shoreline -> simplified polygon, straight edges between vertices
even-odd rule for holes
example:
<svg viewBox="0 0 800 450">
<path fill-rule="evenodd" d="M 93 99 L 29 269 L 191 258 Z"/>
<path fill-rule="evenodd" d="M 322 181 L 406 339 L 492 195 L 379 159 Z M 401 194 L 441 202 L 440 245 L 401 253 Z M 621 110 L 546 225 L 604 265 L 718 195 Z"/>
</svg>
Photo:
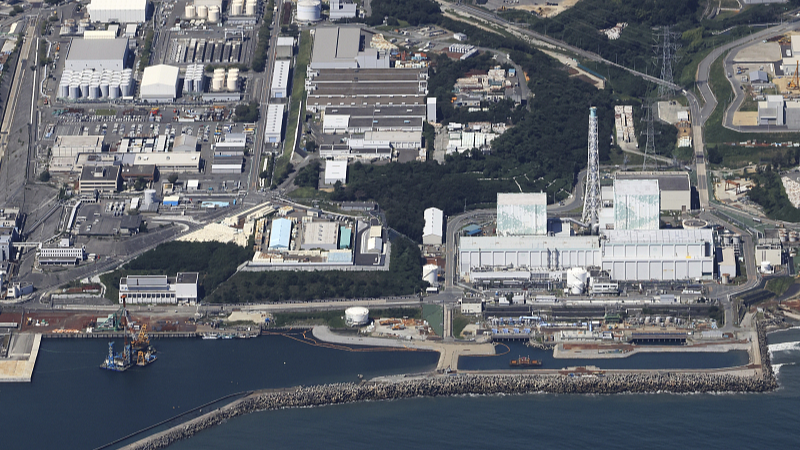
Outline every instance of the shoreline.
<svg viewBox="0 0 800 450">
<path fill-rule="evenodd" d="M 239 416 L 255 412 L 281 409 L 345 404 L 358 402 L 477 394 L 481 395 L 543 393 L 566 394 L 672 393 L 756 393 L 772 391 L 778 387 L 767 348 L 767 331 L 765 325 L 759 322 L 755 326 L 758 343 L 756 347 L 758 362 L 744 367 L 721 369 L 713 371 L 659 370 L 624 371 L 607 371 L 601 376 L 566 376 L 559 374 L 509 374 L 461 373 L 453 375 L 420 375 L 409 378 L 400 375 L 361 383 L 341 383 L 312 386 L 300 386 L 288 389 L 259 391 L 245 398 L 165 431 L 146 437 L 122 448 L 129 450 L 152 450 L 164 448 L 176 441 L 189 438 L 199 432 Z"/>
</svg>

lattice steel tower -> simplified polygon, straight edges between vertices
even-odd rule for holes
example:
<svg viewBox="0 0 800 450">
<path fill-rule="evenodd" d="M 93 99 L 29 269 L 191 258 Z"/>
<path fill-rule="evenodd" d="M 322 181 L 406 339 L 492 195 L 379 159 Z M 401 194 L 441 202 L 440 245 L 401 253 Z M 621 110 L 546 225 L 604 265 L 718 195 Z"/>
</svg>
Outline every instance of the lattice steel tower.
<svg viewBox="0 0 800 450">
<path fill-rule="evenodd" d="M 597 111 L 596 107 L 590 107 L 589 122 L 588 149 L 588 159 L 584 203 L 582 222 L 586 224 L 590 227 L 598 223 L 598 219 L 600 203 L 599 159 L 598 142 L 598 128 Z"/>
</svg>

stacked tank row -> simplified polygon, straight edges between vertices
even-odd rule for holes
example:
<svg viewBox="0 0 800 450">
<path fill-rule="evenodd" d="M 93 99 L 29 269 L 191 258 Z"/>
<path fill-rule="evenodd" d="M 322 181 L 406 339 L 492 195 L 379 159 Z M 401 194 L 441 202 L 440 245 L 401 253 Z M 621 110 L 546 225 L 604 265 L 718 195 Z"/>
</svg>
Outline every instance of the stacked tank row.
<svg viewBox="0 0 800 450">
<path fill-rule="evenodd" d="M 257 6 L 257 0 L 235 0 L 231 3 L 230 16 L 240 16 L 244 15 L 248 16 L 252 16 L 256 14 Z"/>
<path fill-rule="evenodd" d="M 221 11 L 219 6 L 213 5 L 209 6 L 203 5 L 196 5 L 192 3 L 187 3 L 185 9 L 184 15 L 186 19 L 201 19 L 206 20 L 211 23 L 219 23 Z"/>
<path fill-rule="evenodd" d="M 205 90 L 204 81 L 204 74 L 205 66 L 201 64 L 191 64 L 187 67 L 184 80 L 183 91 L 184 93 L 197 92 L 202 92 Z"/>
<path fill-rule="evenodd" d="M 216 68 L 214 72 L 211 84 L 211 88 L 212 92 L 220 92 L 224 90 L 235 92 L 238 91 L 239 79 L 239 68 L 232 68 L 227 71 L 227 76 L 224 68 Z"/>
<path fill-rule="evenodd" d="M 114 99 L 133 96 L 133 69 L 125 69 L 121 71 L 113 71 L 109 70 L 97 71 L 90 69 L 85 69 L 81 71 L 64 70 L 58 89 L 58 97 L 74 100 Z"/>
</svg>

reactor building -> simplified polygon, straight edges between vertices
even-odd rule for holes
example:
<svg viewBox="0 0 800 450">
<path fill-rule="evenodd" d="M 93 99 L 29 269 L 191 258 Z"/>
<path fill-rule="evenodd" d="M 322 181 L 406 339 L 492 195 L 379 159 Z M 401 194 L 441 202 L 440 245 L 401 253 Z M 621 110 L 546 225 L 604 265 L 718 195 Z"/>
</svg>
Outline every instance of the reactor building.
<svg viewBox="0 0 800 450">
<path fill-rule="evenodd" d="M 497 193 L 497 235 L 502 236 L 541 235 L 547 234 L 547 212 L 546 208 L 547 202 L 546 193 Z"/>
</svg>

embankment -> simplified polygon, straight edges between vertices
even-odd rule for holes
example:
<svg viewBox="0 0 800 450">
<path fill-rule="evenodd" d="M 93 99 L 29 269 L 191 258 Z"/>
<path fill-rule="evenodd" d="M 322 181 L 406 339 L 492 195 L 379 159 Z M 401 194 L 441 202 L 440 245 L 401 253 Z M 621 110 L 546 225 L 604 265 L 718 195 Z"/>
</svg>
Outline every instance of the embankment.
<svg viewBox="0 0 800 450">
<path fill-rule="evenodd" d="M 150 450 L 163 448 L 178 440 L 189 438 L 196 433 L 238 416 L 258 411 L 340 404 L 366 401 L 473 394 L 519 394 L 539 392 L 546 393 L 604 394 L 669 392 L 674 393 L 732 392 L 766 392 L 776 388 L 777 384 L 770 365 L 765 328 L 759 323 L 757 327 L 759 341 L 761 370 L 745 371 L 748 375 L 741 374 L 654 371 L 634 373 L 614 373 L 603 376 L 523 375 L 494 375 L 466 374 L 424 377 L 391 382 L 344 383 L 304 387 L 256 393 L 232 404 L 186 423 L 132 444 L 127 449 Z M 756 362 L 751 368 L 758 369 Z"/>
</svg>

